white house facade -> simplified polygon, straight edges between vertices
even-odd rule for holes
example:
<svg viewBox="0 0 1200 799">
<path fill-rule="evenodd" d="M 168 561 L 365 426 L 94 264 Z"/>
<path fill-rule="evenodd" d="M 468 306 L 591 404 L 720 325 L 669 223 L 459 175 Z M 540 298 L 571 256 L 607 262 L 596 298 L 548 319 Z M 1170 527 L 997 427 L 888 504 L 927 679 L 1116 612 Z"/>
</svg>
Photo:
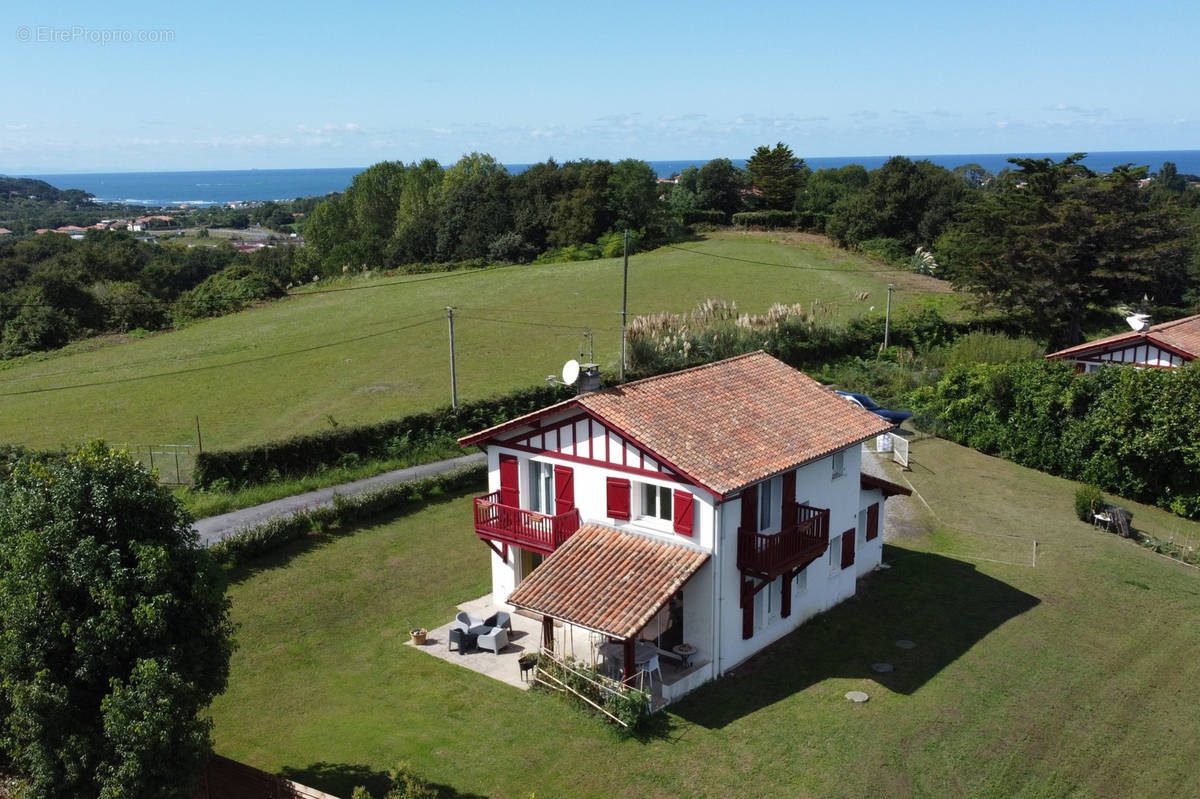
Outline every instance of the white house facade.
<svg viewBox="0 0 1200 799">
<path fill-rule="evenodd" d="M 624 646 L 626 678 L 632 673 L 636 641 L 650 639 L 664 656 L 680 645 L 692 652 L 662 690 L 668 701 L 721 674 L 794 629 L 810 617 L 854 595 L 858 579 L 881 563 L 885 499 L 908 489 L 861 474 L 861 444 L 892 426 L 762 352 L 588 393 L 462 439 L 487 450 L 490 493 L 475 500 L 475 530 L 491 549 L 493 600 L 543 616 L 547 631 L 552 620 L 579 626 Z"/>
<path fill-rule="evenodd" d="M 1123 365 L 1138 368 L 1178 368 L 1195 359 L 1200 353 L 1200 314 L 1091 341 L 1049 354 L 1047 359 L 1073 362 L 1079 371 L 1091 372 L 1105 365 Z"/>
</svg>

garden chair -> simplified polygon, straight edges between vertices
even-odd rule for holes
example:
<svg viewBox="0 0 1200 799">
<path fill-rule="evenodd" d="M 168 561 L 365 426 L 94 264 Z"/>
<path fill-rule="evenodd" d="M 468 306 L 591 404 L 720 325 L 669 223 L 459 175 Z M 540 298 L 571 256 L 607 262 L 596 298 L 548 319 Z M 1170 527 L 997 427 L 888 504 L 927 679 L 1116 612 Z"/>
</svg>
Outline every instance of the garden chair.
<svg viewBox="0 0 1200 799">
<path fill-rule="evenodd" d="M 482 627 L 485 623 L 483 619 L 477 616 L 464 612 L 459 612 L 456 617 L 455 621 L 451 623 L 449 630 L 459 629 L 465 632 L 471 632 L 473 628 Z"/>
<path fill-rule="evenodd" d="M 508 644 L 508 639 L 507 630 L 503 627 L 490 627 L 487 632 L 479 633 L 476 642 L 476 646 L 480 649 L 491 649 L 497 656 L 501 649 L 505 648 Z"/>
<path fill-rule="evenodd" d="M 511 618 L 509 614 L 501 611 L 494 614 L 483 621 L 483 625 L 490 627 L 504 627 L 510 634 L 512 630 Z"/>
<path fill-rule="evenodd" d="M 653 674 L 657 672 L 660 685 L 663 681 L 663 677 L 659 660 L 659 656 L 655 654 L 648 659 L 642 666 L 640 673 L 643 682 L 648 681 L 650 685 L 650 690 L 653 691 Z"/>
</svg>

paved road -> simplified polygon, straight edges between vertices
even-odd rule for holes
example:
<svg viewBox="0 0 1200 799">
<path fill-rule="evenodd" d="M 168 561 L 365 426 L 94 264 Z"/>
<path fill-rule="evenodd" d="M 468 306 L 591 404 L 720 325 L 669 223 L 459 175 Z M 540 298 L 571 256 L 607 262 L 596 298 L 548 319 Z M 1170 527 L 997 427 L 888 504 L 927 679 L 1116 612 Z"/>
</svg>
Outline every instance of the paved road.
<svg viewBox="0 0 1200 799">
<path fill-rule="evenodd" d="M 194 525 L 203 544 L 208 545 L 237 530 L 262 523 L 278 516 L 284 516 L 322 506 L 332 506 L 334 494 L 351 496 L 398 483 L 421 479 L 446 473 L 460 467 L 486 461 L 486 453 L 479 452 L 435 462 L 392 471 L 354 482 L 326 488 L 199 520 Z"/>
</svg>

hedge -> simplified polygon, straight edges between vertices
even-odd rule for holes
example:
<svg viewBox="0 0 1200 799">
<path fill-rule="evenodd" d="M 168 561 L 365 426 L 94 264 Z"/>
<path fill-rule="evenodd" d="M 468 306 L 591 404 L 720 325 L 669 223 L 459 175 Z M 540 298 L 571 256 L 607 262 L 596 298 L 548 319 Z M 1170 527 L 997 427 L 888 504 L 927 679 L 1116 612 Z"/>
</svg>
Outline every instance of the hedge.
<svg viewBox="0 0 1200 799">
<path fill-rule="evenodd" d="M 1181 516 L 1200 520 L 1200 395 L 1200 366 L 1194 364 L 1178 369 L 1135 369 L 1113 365 L 1089 374 L 1077 374 L 1070 363 L 1043 361 L 952 367 L 936 385 L 919 389 L 910 396 L 911 404 L 935 433 L 989 454 L 1001 455 L 1023 465 L 1093 484 L 1113 494 L 1166 508 Z"/>
<path fill-rule="evenodd" d="M 193 471 L 193 484 L 200 489 L 233 488 L 309 474 L 324 466 L 334 466 L 347 457 L 372 458 L 398 457 L 412 448 L 439 441 L 452 441 L 462 436 L 557 402 L 572 395 L 573 389 L 556 385 L 542 385 L 490 399 L 460 404 L 457 413 L 448 407 L 366 425 L 343 426 L 233 450 L 209 451 L 197 455 Z"/>
<path fill-rule="evenodd" d="M 287 516 L 277 517 L 264 523 L 242 529 L 212 545 L 209 550 L 220 564 L 232 566 L 272 550 L 315 531 L 322 532 L 358 521 L 368 520 L 389 511 L 402 512 L 423 504 L 430 498 L 458 494 L 468 490 L 482 490 L 486 485 L 487 464 L 477 464 L 431 478 L 397 484 L 348 497 L 335 495 L 332 507 L 319 507 Z"/>
<path fill-rule="evenodd" d="M 797 216 L 795 212 L 780 210 L 768 210 L 736 213 L 732 217 L 732 224 L 737 227 L 770 229 L 779 228 L 793 228 L 797 226 Z"/>
<path fill-rule="evenodd" d="M 699 223 L 704 223 L 716 225 L 725 225 L 728 221 L 728 217 L 724 211 L 713 209 L 693 209 L 682 213 L 681 220 L 683 224 L 688 225 Z"/>
</svg>

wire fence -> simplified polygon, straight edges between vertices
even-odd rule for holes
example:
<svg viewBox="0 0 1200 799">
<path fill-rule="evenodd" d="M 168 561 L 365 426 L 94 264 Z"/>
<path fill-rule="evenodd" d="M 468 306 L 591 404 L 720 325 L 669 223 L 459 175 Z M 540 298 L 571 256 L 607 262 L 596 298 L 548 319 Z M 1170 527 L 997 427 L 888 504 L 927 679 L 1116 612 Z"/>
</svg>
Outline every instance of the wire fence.
<svg viewBox="0 0 1200 799">
<path fill-rule="evenodd" d="M 192 473 L 196 455 L 200 451 L 197 444 L 128 444 L 124 446 L 135 460 L 156 474 L 160 483 L 175 486 L 192 484 Z"/>
</svg>

